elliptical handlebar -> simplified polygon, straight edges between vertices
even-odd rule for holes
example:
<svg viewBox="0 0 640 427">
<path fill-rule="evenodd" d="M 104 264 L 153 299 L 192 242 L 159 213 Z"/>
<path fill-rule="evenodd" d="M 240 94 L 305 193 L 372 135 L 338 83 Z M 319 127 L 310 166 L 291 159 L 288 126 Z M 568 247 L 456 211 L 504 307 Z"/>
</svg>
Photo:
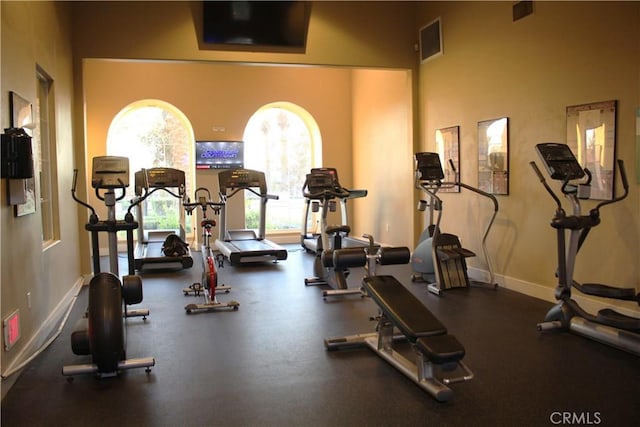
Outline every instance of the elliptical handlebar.
<svg viewBox="0 0 640 427">
<path fill-rule="evenodd" d="M 492 194 L 483 190 L 461 182 L 459 174 L 452 159 L 449 159 L 449 164 L 454 172 L 455 180 L 454 184 L 480 195 L 490 199 L 492 201 L 494 209 L 491 217 L 485 228 L 481 244 L 484 256 L 486 261 L 490 276 L 490 283 L 495 283 L 494 278 L 494 273 L 486 243 L 489 234 L 499 210 L 499 204 L 497 198 Z"/>
<path fill-rule="evenodd" d="M 625 167 L 623 159 L 618 159 L 617 161 L 621 179 L 623 186 L 624 191 L 622 195 L 613 197 L 612 200 L 608 200 L 600 202 L 591 212 L 598 212 L 600 208 L 606 205 L 614 203 L 621 201 L 627 197 L 629 192 L 629 185 Z"/>
<path fill-rule="evenodd" d="M 91 216 L 97 218 L 97 215 L 95 210 L 92 206 L 85 202 L 77 198 L 76 194 L 77 182 L 78 170 L 77 167 L 74 171 L 72 186 L 71 193 L 73 200 L 85 207 L 91 211 Z"/>
<path fill-rule="evenodd" d="M 547 183 L 545 178 L 535 162 L 536 161 L 530 161 L 529 163 L 538 177 L 541 183 L 556 203 L 558 212 L 564 212 L 561 201 L 552 189 Z"/>
</svg>

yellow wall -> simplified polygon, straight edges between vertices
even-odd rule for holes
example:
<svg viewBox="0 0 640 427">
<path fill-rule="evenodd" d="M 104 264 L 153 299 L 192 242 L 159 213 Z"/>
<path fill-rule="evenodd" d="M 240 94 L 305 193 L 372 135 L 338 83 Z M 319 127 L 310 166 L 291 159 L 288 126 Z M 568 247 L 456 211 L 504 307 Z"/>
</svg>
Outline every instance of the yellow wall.
<svg viewBox="0 0 640 427">
<path fill-rule="evenodd" d="M 242 62 L 360 66 L 387 66 L 409 68 L 415 67 L 414 45 L 416 34 L 412 26 L 406 24 L 412 21 L 415 8 L 415 2 L 392 1 L 388 2 L 336 1 L 312 2 L 306 51 L 302 53 L 239 52 L 215 50 L 200 45 L 198 32 L 201 22 L 201 1 L 170 1 L 140 2 L 130 1 L 124 2 L 116 1 L 94 2 L 77 2 L 74 6 L 74 42 L 76 53 L 81 57 L 135 59 L 161 59 Z"/>
<path fill-rule="evenodd" d="M 358 234 L 372 228 L 384 235 L 390 212 L 378 213 L 380 201 L 391 200 L 407 215 L 414 216 L 415 190 L 410 197 L 406 184 L 412 177 L 411 160 L 388 162 L 387 168 L 375 172 L 397 180 L 403 194 L 380 194 L 390 189 L 369 175 L 362 159 L 381 165 L 370 145 L 384 147 L 384 136 L 392 134 L 396 123 L 402 151 L 411 146 L 413 135 L 420 135 L 416 148 L 434 149 L 434 129 L 456 125 L 461 126 L 462 180 L 476 184 L 476 122 L 505 115 L 510 118 L 511 195 L 500 197 L 501 211 L 489 247 L 503 284 L 548 299 L 552 298 L 555 240 L 548 223 L 554 206 L 533 176 L 527 161 L 534 159 L 533 146 L 540 141 L 564 141 L 565 106 L 611 99 L 618 99 L 618 155 L 627 162 L 630 177 L 636 176 L 638 160 L 634 150 L 635 112 L 640 103 L 640 2 L 534 2 L 535 14 L 512 23 L 510 2 L 314 2 L 305 54 L 283 54 L 202 50 L 198 43 L 199 2 L 1 2 L 2 127 L 8 127 L 8 91 L 13 89 L 32 101 L 36 93 L 35 63 L 42 65 L 55 80 L 61 232 L 61 243 L 44 252 L 40 246 L 40 213 L 17 219 L 6 202 L 6 184 L 2 181 L 0 206 L 2 243 L 2 319 L 17 307 L 22 313 L 22 339 L 14 349 L 2 355 L 2 373 L 46 333 L 46 326 L 60 316 L 60 308 L 88 265 L 87 233 L 82 228 L 86 210 L 74 206 L 68 198 L 73 166 L 86 170 L 87 145 L 103 144 L 106 126 L 127 100 L 119 97 L 121 104 L 90 104 L 107 110 L 84 113 L 85 103 L 83 63 L 92 68 L 102 59 L 200 61 L 187 68 L 196 75 L 213 63 L 235 65 L 239 73 L 252 73 L 240 63 L 347 66 L 359 69 L 351 73 L 351 105 L 324 106 L 332 94 L 320 101 L 310 94 L 302 102 L 318 110 L 312 112 L 322 127 L 335 128 L 335 138 L 350 138 L 354 148 L 337 151 L 343 142 L 322 136 L 330 152 L 352 158 L 352 185 L 368 187 L 371 193 L 363 210 L 356 204 L 354 227 Z M 602 225 L 594 230 L 581 255 L 578 276 L 639 287 L 640 236 L 638 183 L 633 182 L 629 199 L 604 211 Z M 482 221 L 484 207 L 467 192 L 445 195 L 445 228 L 461 236 L 464 245 L 478 251 L 478 233 L 468 226 Z M 442 15 L 445 55 L 419 67 L 414 47 L 418 27 Z M 167 77 L 159 83 L 197 125 L 196 137 L 207 137 L 208 113 L 170 89 L 175 82 Z M 238 133 L 250 113 L 276 92 L 265 92 L 254 100 L 248 92 L 237 107 L 238 115 L 223 117 L 229 133 Z M 148 73 L 129 76 L 148 89 L 145 96 L 158 97 L 143 77 L 153 82 Z M 377 92 L 372 85 L 377 82 L 398 90 L 397 94 Z M 351 129 L 338 118 L 335 112 L 352 116 Z M 33 309 L 26 308 L 26 290 L 32 291 Z M 345 83 L 340 70 L 335 70 L 337 82 Z M 413 106 L 403 106 L 405 96 L 414 100 Z M 399 105 L 407 111 L 392 110 L 388 105 Z M 86 192 L 86 175 L 78 188 Z M 134 64 L 140 72 L 151 65 Z M 156 69 L 167 74 L 170 64 Z M 111 77 L 96 69 L 105 82 Z M 410 233 L 398 228 L 398 236 Z M 473 266 L 483 269 L 476 259 Z"/>
<path fill-rule="evenodd" d="M 86 60 L 83 69 L 84 78 L 87 133 L 87 158 L 106 154 L 106 137 L 111 120 L 128 104 L 141 99 L 159 99 L 170 103 L 182 111 L 190 121 L 197 140 L 218 139 L 241 140 L 248 120 L 262 105 L 282 101 L 295 103 L 312 115 L 319 127 L 323 145 L 322 157 L 324 165 L 335 167 L 340 171 L 343 185 L 350 186 L 352 181 L 351 124 L 351 70 L 345 68 L 285 67 L 215 63 Z M 214 194 L 218 194 L 217 171 L 196 171 L 196 187 L 204 186 Z M 244 223 L 239 219 L 245 217 L 241 213 L 229 215 L 229 228 L 244 228 Z M 226 128 L 224 132 L 214 132 L 213 126 Z M 241 210 L 237 203 L 230 206 L 232 211 Z M 296 235 L 293 242 L 300 240 Z"/>
<path fill-rule="evenodd" d="M 74 205 L 68 195 L 74 166 L 80 170 L 78 194 L 87 195 L 87 160 L 103 147 L 108 126 L 114 115 L 129 102 L 144 97 L 165 98 L 184 111 L 194 125 L 197 138 L 215 137 L 210 133 L 211 125 L 225 125 L 227 137 L 240 137 L 247 119 L 263 103 L 281 100 L 282 93 L 287 92 L 288 101 L 298 102 L 312 113 L 320 126 L 325 147 L 324 163 L 341 169 L 341 178 L 347 186 L 352 182 L 352 141 L 358 124 L 352 122 L 352 70 L 326 67 L 322 69 L 304 67 L 310 65 L 407 69 L 416 68 L 415 32 L 411 25 L 415 4 L 411 2 L 321 2 L 313 4 L 306 53 L 297 54 L 215 51 L 200 47 L 197 33 L 200 17 L 200 2 L 20 2 L 2 1 L 2 125 L 8 127 L 8 90 L 14 90 L 33 100 L 36 92 L 35 63 L 42 64 L 55 80 L 58 153 L 58 181 L 61 211 L 61 243 L 43 253 L 40 247 L 40 213 L 15 220 L 12 209 L 6 205 L 6 185 L 2 185 L 1 227 L 2 235 L 2 319 L 15 308 L 20 308 L 22 316 L 22 337 L 18 345 L 2 356 L 2 374 L 30 354 L 48 334 L 48 328 L 58 320 L 82 277 L 90 268 L 88 234 L 83 228 L 87 209 Z M 223 100 L 234 107 L 227 110 L 218 107 L 216 82 L 202 75 L 208 71 L 227 79 L 234 75 L 235 93 Z M 180 66 L 180 76 L 172 75 L 178 62 L 119 63 L 113 60 L 136 60 L 185 61 Z M 254 97 L 247 87 L 257 87 L 266 79 L 274 86 Z M 293 68 L 256 67 L 257 63 L 288 64 Z M 101 84 L 114 90 L 96 102 Z M 215 182 L 212 173 L 199 173 L 202 183 Z M 26 293 L 31 290 L 34 309 L 26 310 Z M 192 88 L 206 86 L 209 92 L 179 93 L 180 88 L 193 92 Z M 127 85 L 125 90 L 110 86 L 119 81 Z M 128 75 L 108 74 L 125 68 Z M 410 134 L 403 143 L 409 147 L 413 142 Z M 179 84 L 180 78 L 189 83 L 186 87 Z M 312 87 L 299 87 L 305 81 Z M 189 100 L 208 95 L 208 99 Z"/>
<path fill-rule="evenodd" d="M 352 200 L 356 210 L 353 230 L 355 235 L 369 234 L 374 236 L 377 241 L 392 245 L 413 246 L 413 219 L 414 213 L 411 202 L 413 195 L 412 168 L 413 145 L 407 142 L 412 140 L 411 73 L 407 71 L 389 70 L 356 70 L 354 74 L 354 111 L 353 118 L 354 128 L 353 149 L 354 157 L 353 166 L 355 187 L 368 189 L 367 198 Z"/>
<path fill-rule="evenodd" d="M 22 352 L 33 351 L 50 332 L 72 296 L 69 293 L 80 278 L 77 217 L 75 205 L 68 196 L 71 183 L 73 165 L 72 104 L 72 65 L 70 31 L 70 12 L 67 4 L 54 2 L 40 3 L 2 1 L 0 5 L 2 12 L 2 61 L 1 84 L 2 113 L 0 118 L 2 129 L 10 127 L 9 106 L 9 91 L 15 91 L 35 106 L 37 82 L 36 65 L 42 67 L 54 80 L 56 123 L 55 139 L 57 146 L 57 166 L 60 171 L 57 178 L 60 213 L 60 242 L 44 250 L 41 243 L 41 213 L 38 206 L 34 214 L 21 217 L 14 217 L 14 207 L 8 205 L 7 180 L 3 179 L 0 186 L 0 231 L 2 242 L 1 273 L 1 310 L 3 319 L 15 309 L 20 309 L 21 339 L 9 352 L 2 351 L 2 375 Z M 31 292 L 31 309 L 27 303 L 27 292 Z"/>
<path fill-rule="evenodd" d="M 567 106 L 614 99 L 618 101 L 617 153 L 626 163 L 632 186 L 629 198 L 623 202 L 603 209 L 601 225 L 592 232 L 579 256 L 576 277 L 581 280 L 603 281 L 622 286 L 640 287 L 639 247 L 640 233 L 638 185 L 634 181 L 637 161 L 634 146 L 635 112 L 639 105 L 640 29 L 640 2 L 535 2 L 535 14 L 512 23 L 511 2 L 431 2 L 421 4 L 423 21 L 428 22 L 438 16 L 442 18 L 444 54 L 420 66 L 421 144 L 423 149 L 435 149 L 434 134 L 437 128 L 460 125 L 461 164 L 462 180 L 477 186 L 477 121 L 507 116 L 510 121 L 510 195 L 499 197 L 500 213 L 489 241 L 489 247 L 498 273 L 504 277 L 505 284 L 517 288 L 538 283 L 550 287 L 539 291 L 541 296 L 550 297 L 550 288 L 554 285 L 555 257 L 555 235 L 549 224 L 556 206 L 537 180 L 527 162 L 537 159 L 533 147 L 539 142 L 565 142 L 565 110 Z M 479 229 L 492 209 L 469 193 L 444 195 L 444 230 L 461 235 L 464 244 L 479 253 L 481 233 Z M 594 206 L 594 202 L 586 202 L 586 209 Z M 483 267 L 474 259 L 472 265 Z"/>
</svg>

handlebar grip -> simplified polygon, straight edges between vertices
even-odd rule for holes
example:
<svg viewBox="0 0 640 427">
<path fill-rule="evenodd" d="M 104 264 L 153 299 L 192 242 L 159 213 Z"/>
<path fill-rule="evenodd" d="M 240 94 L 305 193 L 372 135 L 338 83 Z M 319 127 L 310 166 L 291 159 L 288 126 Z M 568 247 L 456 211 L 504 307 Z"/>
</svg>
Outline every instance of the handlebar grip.
<svg viewBox="0 0 640 427">
<path fill-rule="evenodd" d="M 545 182 L 545 179 L 543 175 L 537 165 L 534 161 L 530 161 L 529 163 L 538 177 L 541 182 Z"/>
<path fill-rule="evenodd" d="M 72 193 L 74 193 L 76 192 L 77 180 L 78 173 L 78 169 L 77 168 L 73 170 L 73 174 L 72 189 L 71 188 Z"/>
<path fill-rule="evenodd" d="M 622 159 L 618 159 L 618 167 L 619 167 L 624 190 L 628 191 L 629 186 L 628 179 L 626 174 L 626 170 L 624 165 L 624 161 Z"/>
</svg>

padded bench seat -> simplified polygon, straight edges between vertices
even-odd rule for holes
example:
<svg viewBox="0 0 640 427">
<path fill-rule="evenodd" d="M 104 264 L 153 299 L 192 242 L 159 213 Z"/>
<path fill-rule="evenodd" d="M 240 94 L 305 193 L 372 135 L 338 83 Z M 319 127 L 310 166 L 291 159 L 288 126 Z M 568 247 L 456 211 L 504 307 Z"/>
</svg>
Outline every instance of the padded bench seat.
<svg viewBox="0 0 640 427">
<path fill-rule="evenodd" d="M 392 276 L 386 275 L 368 277 L 363 280 L 363 285 L 369 295 L 396 326 L 413 344 L 419 338 L 447 334 L 447 329 L 424 305 L 421 301 Z"/>
<path fill-rule="evenodd" d="M 370 296 L 378 305 L 384 313 L 391 321 L 407 338 L 410 342 L 414 343 L 419 351 L 426 355 L 429 360 L 437 364 L 451 363 L 460 361 L 465 356 L 465 350 L 462 344 L 452 335 L 448 334 L 446 328 L 418 298 L 392 276 L 383 275 L 364 278 L 363 285 Z"/>
<path fill-rule="evenodd" d="M 420 338 L 415 342 L 418 349 L 426 355 L 428 359 L 437 364 L 444 364 L 446 363 L 457 362 L 463 358 L 465 354 L 465 350 L 463 346 L 453 335 L 446 334 L 444 335 L 440 335 Z"/>
</svg>

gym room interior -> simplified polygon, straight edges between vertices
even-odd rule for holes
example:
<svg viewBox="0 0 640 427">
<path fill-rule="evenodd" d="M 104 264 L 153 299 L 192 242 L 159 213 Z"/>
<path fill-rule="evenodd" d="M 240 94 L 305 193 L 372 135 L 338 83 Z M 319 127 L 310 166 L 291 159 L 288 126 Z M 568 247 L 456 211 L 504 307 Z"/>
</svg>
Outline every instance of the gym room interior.
<svg viewBox="0 0 640 427">
<path fill-rule="evenodd" d="M 311 1 L 305 47 L 301 52 L 213 48 L 202 41 L 202 1 L 5 1 L 0 3 L 1 129 L 12 127 L 13 93 L 36 105 L 39 72 L 51 81 L 50 103 L 53 239 L 44 242 L 42 209 L 38 203 L 32 214 L 16 215 L 10 179 L 2 178 L 0 205 L 1 310 L 3 325 L 1 423 L 6 426 L 63 425 L 273 425 L 577 425 L 636 425 L 640 370 L 638 356 L 568 332 L 539 332 L 536 327 L 556 301 L 556 234 L 550 223 L 556 207 L 528 163 L 539 160 L 535 144 L 567 141 L 567 107 L 615 100 L 615 158 L 624 160 L 630 190 L 625 200 L 602 208 L 602 220 L 580 251 L 574 272 L 577 279 L 640 290 L 640 1 L 515 2 L 417 1 Z M 190 121 L 195 140 L 242 140 L 248 119 L 264 105 L 285 101 L 302 107 L 314 118 L 322 138 L 322 166 L 337 168 L 343 187 L 368 189 L 367 197 L 350 201 L 349 222 L 353 236 L 373 235 L 381 245 L 415 247 L 427 220 L 415 207 L 423 195 L 414 187 L 414 153 L 436 151 L 436 130 L 459 126 L 460 181 L 478 186 L 478 122 L 508 117 L 508 194 L 497 195 L 499 211 L 487 242 L 498 289 L 453 290 L 440 297 L 428 293 L 425 284 L 411 282 L 410 266 L 380 266 L 381 274 L 395 275 L 461 342 L 474 379 L 450 385 L 455 397 L 445 403 L 436 400 L 367 349 L 327 352 L 323 338 L 374 331 L 377 307 L 370 299 L 354 296 L 324 302 L 318 289 L 302 282 L 313 270 L 313 257 L 301 250 L 299 232 L 271 236 L 289 250 L 289 258 L 276 264 L 221 268 L 221 280 L 234 286 L 231 296 L 242 304 L 237 312 L 185 315 L 182 287 L 199 279 L 199 265 L 180 271 L 143 273 L 144 302 L 152 311 L 147 321 L 127 320 L 127 357 L 153 355 L 157 361 L 150 373 L 132 369 L 112 379 L 78 375 L 72 383 L 60 373 L 63 365 L 77 363 L 69 344 L 71 329 L 85 309 L 92 268 L 87 209 L 71 200 L 74 169 L 78 170 L 78 195 L 98 207 L 91 185 L 91 159 L 107 155 L 108 128 L 123 107 L 144 99 L 162 100 L 176 106 Z M 488 216 L 484 203 L 465 191 L 443 194 L 442 228 L 458 235 L 465 247 L 481 252 L 482 227 Z M 574 298 L 590 313 L 609 307 L 628 316 L 640 317 L 639 304 L 575 294 Z M 441 54 L 421 60 L 420 29 L 439 18 Z M 218 193 L 218 171 L 197 170 L 194 185 Z M 487 277 L 488 267 L 481 256 L 468 259 L 469 275 Z M 236 200 L 229 204 L 232 227 L 243 227 L 244 206 Z M 8 322 L 19 312 L 19 337 L 9 345 Z M 35 196 L 40 196 L 38 160 L 35 155 Z M 531 10 L 525 17 L 513 15 L 522 2 Z M 363 274 L 355 268 L 348 281 L 355 287 Z M 583 201 L 588 210 L 597 202 Z"/>
</svg>

